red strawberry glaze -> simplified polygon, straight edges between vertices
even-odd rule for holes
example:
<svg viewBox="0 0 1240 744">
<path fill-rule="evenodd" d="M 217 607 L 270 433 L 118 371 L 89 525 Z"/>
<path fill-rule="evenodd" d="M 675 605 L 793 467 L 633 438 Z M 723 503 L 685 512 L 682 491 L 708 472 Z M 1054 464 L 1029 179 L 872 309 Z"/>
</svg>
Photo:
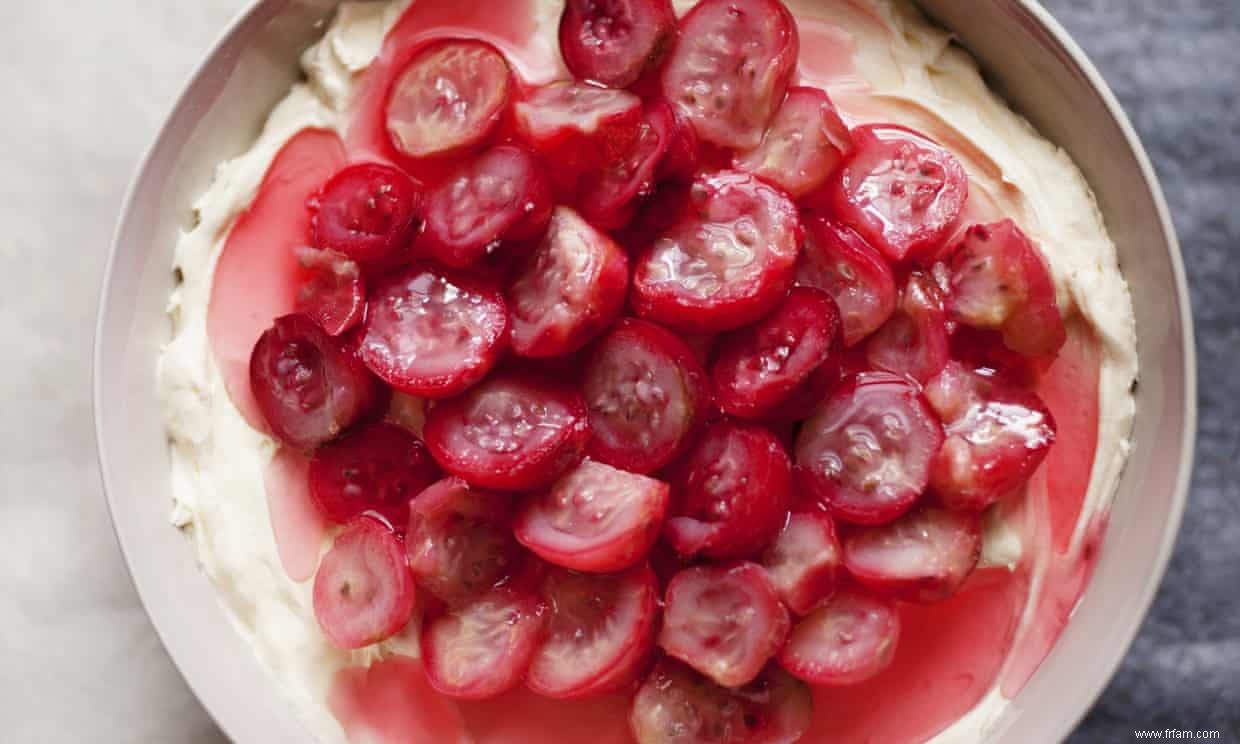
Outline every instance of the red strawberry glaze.
<svg viewBox="0 0 1240 744">
<path fill-rule="evenodd" d="M 255 343 L 275 318 L 294 312 L 302 270 L 295 249 L 307 245 L 311 215 L 305 203 L 345 162 L 345 150 L 336 134 L 321 130 L 303 130 L 282 148 L 267 172 L 252 204 L 237 220 L 216 264 L 207 317 L 207 332 L 211 350 L 229 396 L 249 424 L 260 432 L 268 429 L 250 388 L 249 361 Z"/>
<path fill-rule="evenodd" d="M 306 581 L 313 576 L 318 566 L 321 548 L 330 526 L 315 506 L 310 496 L 309 475 L 309 460 L 302 452 L 289 448 L 283 447 L 278 450 L 264 473 L 264 483 L 267 496 L 269 515 L 279 558 L 289 578 L 296 582 Z"/>
<path fill-rule="evenodd" d="M 375 662 L 368 667 L 353 666 L 339 670 L 332 681 L 327 700 L 328 707 L 341 725 L 349 741 L 386 743 L 391 742 L 435 742 L 439 744 L 466 744 L 469 740 L 462 715 L 456 705 L 429 686 L 421 661 L 405 656 L 393 656 Z"/>
</svg>

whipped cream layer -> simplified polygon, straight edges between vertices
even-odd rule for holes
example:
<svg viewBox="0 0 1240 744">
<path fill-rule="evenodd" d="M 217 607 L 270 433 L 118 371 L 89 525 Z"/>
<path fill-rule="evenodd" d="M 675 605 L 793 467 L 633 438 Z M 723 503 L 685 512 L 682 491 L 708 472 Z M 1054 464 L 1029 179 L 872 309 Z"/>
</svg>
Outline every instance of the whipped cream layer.
<svg viewBox="0 0 1240 744">
<path fill-rule="evenodd" d="M 273 441 L 249 427 L 229 398 L 208 341 L 206 318 L 216 264 L 233 224 L 253 200 L 269 166 L 284 144 L 304 128 L 332 129 L 345 134 L 351 98 L 389 31 L 409 5 L 409 0 L 343 4 L 321 40 L 300 60 L 306 76 L 276 108 L 250 151 L 219 166 L 214 182 L 196 204 L 197 225 L 177 242 L 175 262 L 183 279 L 169 300 L 174 336 L 159 360 L 159 391 L 171 440 L 173 523 L 187 533 L 232 620 L 312 731 L 322 742 L 344 741 L 344 732 L 325 704 L 333 680 L 341 669 L 398 653 L 417 656 L 416 638 L 399 637 L 352 654 L 332 648 L 318 629 L 311 604 L 312 580 L 292 580 L 273 535 L 264 479 L 277 449 Z M 1085 180 L 1067 155 L 1041 137 L 987 88 L 969 54 L 952 44 L 950 34 L 927 23 L 913 6 L 899 0 L 790 0 L 802 31 L 801 81 L 825 87 L 848 121 L 893 121 L 921 129 L 957 152 L 969 173 L 973 221 L 1009 215 L 1039 244 L 1050 263 L 1064 316 L 1077 314 L 1087 322 L 1101 349 L 1097 451 L 1085 502 L 1068 555 L 1073 554 L 1087 527 L 1105 513 L 1127 454 L 1134 404 L 1130 389 L 1136 373 L 1134 320 L 1127 288 L 1120 274 L 1115 251 Z M 987 520 L 983 565 L 1014 567 L 1030 549 L 1015 518 L 993 516 Z M 1008 703 L 997 685 L 966 715 L 935 738 L 936 743 L 981 740 Z M 561 2 L 537 1 L 536 39 L 553 47 Z M 1031 622 L 1044 571 L 1035 570 L 1022 628 Z M 694 2 L 677 0 L 682 12 Z"/>
</svg>

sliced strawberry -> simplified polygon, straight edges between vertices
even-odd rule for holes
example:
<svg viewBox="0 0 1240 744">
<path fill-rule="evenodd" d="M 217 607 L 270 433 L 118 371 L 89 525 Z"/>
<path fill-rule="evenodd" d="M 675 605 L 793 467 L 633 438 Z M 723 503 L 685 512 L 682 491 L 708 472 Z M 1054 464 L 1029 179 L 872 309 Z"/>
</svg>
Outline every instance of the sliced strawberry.
<svg viewBox="0 0 1240 744">
<path fill-rule="evenodd" d="M 609 237 L 593 227 L 570 208 L 560 206 L 555 211 L 548 231 L 511 286 L 508 294 L 513 316 L 512 335 L 513 350 L 523 356 L 538 358 L 560 356 L 576 351 L 615 320 L 624 305 L 628 280 L 628 261 L 626 253 Z"/>
<path fill-rule="evenodd" d="M 893 261 L 929 257 L 939 250 L 958 225 L 968 194 L 968 179 L 963 167 L 951 153 L 917 132 L 893 124 L 864 125 L 853 130 L 854 148 L 835 172 L 828 186 L 830 199 L 837 217 Z"/>
<path fill-rule="evenodd" d="M 838 593 L 794 627 L 786 644 L 779 654 L 779 663 L 793 675 L 811 684 L 837 686 L 856 684 L 871 678 L 888 667 L 893 659 L 899 636 L 900 625 L 898 612 L 890 601 L 852 591 Z"/>
<path fill-rule="evenodd" d="M 309 468 L 310 495 L 319 511 L 331 521 L 342 524 L 367 511 L 378 512 L 402 533 L 408 524 L 410 500 L 439 478 L 439 469 L 420 440 L 402 427 L 386 423 L 376 423 L 318 449 L 311 460 Z"/>
<path fill-rule="evenodd" d="M 770 431 L 762 427 L 726 422 L 712 425 L 680 465 L 677 501 L 665 530 L 668 541 L 682 555 L 703 555 L 715 559 L 739 558 L 757 555 L 774 539 L 785 522 L 791 502 L 791 465 L 782 445 Z"/>
<path fill-rule="evenodd" d="M 976 566 L 981 550 L 981 530 L 979 516 L 930 506 L 924 506 L 887 525 L 857 529 L 847 534 L 843 541 L 844 566 L 861 583 L 882 594 L 911 602 L 935 602 L 952 596 Z"/>
<path fill-rule="evenodd" d="M 905 376 L 922 383 L 942 370 L 948 361 L 949 351 L 949 335 L 941 291 L 931 275 L 920 272 L 912 272 L 902 292 L 896 312 L 871 336 L 866 347 L 867 359 L 873 367 Z"/>
<path fill-rule="evenodd" d="M 784 643 L 790 627 L 788 612 L 781 603 L 765 571 L 754 563 L 739 563 L 731 566 L 699 566 L 681 571 L 670 581 L 665 597 L 664 622 L 657 642 L 670 655 L 681 660 L 719 684 L 728 687 L 738 687 L 752 681 Z"/>
<path fill-rule="evenodd" d="M 334 251 L 303 246 L 297 249 L 297 257 L 302 270 L 301 284 L 296 297 L 296 312 L 309 316 L 330 335 L 339 336 L 360 323 L 365 316 L 366 296 L 361 270 L 357 263 L 343 255 Z"/>
<path fill-rule="evenodd" d="M 816 413 L 803 425 L 796 444 L 797 473 L 803 489 L 827 506 L 837 519 L 862 524 L 880 524 L 891 521 L 908 510 L 927 486 L 930 464 L 943 440 L 942 428 L 930 406 L 913 383 L 888 373 L 872 372 L 847 377 Z"/>
<path fill-rule="evenodd" d="M 371 517 L 360 517 L 351 523 L 335 540 L 331 548 L 323 558 L 314 581 L 313 602 L 315 615 L 322 630 L 331 643 L 341 649 L 357 649 L 386 639 L 401 630 L 411 619 L 415 602 L 415 588 L 400 541 L 390 527 Z"/>
<path fill-rule="evenodd" d="M 409 565 L 419 586 L 444 602 L 455 604 L 491 588 L 512 575 L 518 568 L 520 550 L 510 532 L 510 497 L 474 489 L 458 478 L 447 478 L 427 488 L 415 497 L 410 505 L 410 517 L 406 540 Z"/>
<path fill-rule="evenodd" d="M 426 422 L 425 439 L 432 454 L 445 470 L 481 487 L 517 491 L 537 490 L 548 486 L 580 461 L 590 437 L 586 405 L 580 394 L 571 388 L 520 376 L 506 375 L 491 378 L 462 396 L 441 403 L 431 410 Z"/>
<path fill-rule="evenodd" d="M 461 268 L 475 264 L 504 241 L 522 241 L 537 238 L 546 228 L 553 206 L 550 186 L 541 164 L 530 152 L 515 146 L 505 145 L 492 148 L 465 164 L 430 193 L 427 200 L 425 229 L 419 245 L 422 250 L 446 265 Z"/>
<path fill-rule="evenodd" d="M 969 326 L 1000 331 L 1006 347 L 1029 356 L 1054 355 L 1065 344 L 1066 332 L 1057 304 L 1055 288 L 1045 261 L 1029 239 L 1010 218 L 997 223 L 971 226 L 960 244 L 954 248 L 951 258 L 951 293 L 949 308 L 954 318 Z"/>
<path fill-rule="evenodd" d="M 514 527 L 517 538 L 522 544 L 548 562 L 575 570 L 601 573 L 623 570 L 646 558 L 662 527 L 669 498 L 669 485 L 655 479 L 622 471 L 601 463 L 586 461 L 558 481 L 548 493 L 528 500 L 516 520 Z"/>
<path fill-rule="evenodd" d="M 835 592 L 841 560 L 841 551 L 834 524 L 827 514 L 817 509 L 811 508 L 793 512 L 780 533 L 766 551 L 761 562 L 768 574 L 775 589 L 786 606 L 798 615 L 806 615 Z"/>
<path fill-rule="evenodd" d="M 401 170 L 377 163 L 363 163 L 350 166 L 334 175 L 309 202 L 312 213 L 311 234 L 316 247 L 332 250 L 363 263 L 383 262 L 397 256 L 409 246 L 419 226 L 424 197 L 419 185 Z"/>
<path fill-rule="evenodd" d="M 897 294 L 893 272 L 883 257 L 849 228 L 831 219 L 818 217 L 806 220 L 806 239 L 796 274 L 796 281 L 799 285 L 820 288 L 833 296 L 840 311 L 844 346 L 852 347 L 883 325 L 896 310 Z"/>
<path fill-rule="evenodd" d="M 335 438 L 377 408 L 384 400 L 381 385 L 339 340 L 330 336 L 306 315 L 294 314 L 281 317 L 258 340 L 250 359 L 250 384 L 259 410 L 276 438 L 293 447 L 311 449 Z"/>
<path fill-rule="evenodd" d="M 630 716 L 630 727 L 638 744 L 796 744 L 809 729 L 813 718 L 813 700 L 809 687 L 776 667 L 770 667 L 752 682 L 738 689 L 730 689 L 717 685 L 676 661 L 664 659 L 652 671 L 637 693 Z"/>
<path fill-rule="evenodd" d="M 409 394 L 432 398 L 440 398 L 458 394 L 482 379 L 495 363 L 508 342 L 509 316 L 502 295 L 485 282 L 442 272 L 426 266 L 416 266 L 387 278 L 370 291 L 368 312 L 360 347 L 360 356 L 373 371 L 394 387 Z"/>
<path fill-rule="evenodd" d="M 642 253 L 635 268 L 632 303 L 638 314 L 688 332 L 714 332 L 734 329 L 758 320 L 777 306 L 791 285 L 803 233 L 796 208 L 785 195 L 749 174 L 726 171 L 699 176 L 691 188 L 688 203 L 678 222 Z"/>
<path fill-rule="evenodd" d="M 969 370 L 954 361 L 926 385 L 925 395 L 944 423 L 945 441 L 931 463 L 930 486 L 943 503 L 951 508 L 981 511 L 1024 484 L 1044 459 L 1056 436 L 1055 422 L 1047 406 L 1033 393 L 1009 385 L 993 374 Z"/>
<path fill-rule="evenodd" d="M 663 77 L 663 90 L 668 99 L 687 114 L 702 140 L 726 147 L 741 149 L 755 148 L 783 99 L 796 64 L 799 48 L 796 22 L 788 10 L 779 0 L 702 0 L 680 22 L 680 41 L 668 60 Z"/>
<path fill-rule="evenodd" d="M 654 190 L 657 169 L 667 152 L 676 134 L 676 120 L 672 108 L 664 101 L 658 100 L 645 105 L 643 117 L 632 144 L 617 156 L 607 161 L 601 171 L 582 183 L 584 191 L 576 201 L 583 214 L 594 223 L 609 229 L 620 228 L 630 221 L 638 200 L 649 196 Z"/>
<path fill-rule="evenodd" d="M 709 386 L 705 374 L 691 349 L 680 339 L 656 325 L 635 319 L 625 319 L 595 346 L 585 371 L 583 390 L 588 406 L 593 437 L 589 451 L 592 458 L 635 473 L 650 473 L 665 466 L 681 453 L 706 414 Z"/>
<path fill-rule="evenodd" d="M 617 88 L 628 87 L 638 80 L 644 71 L 656 65 L 674 40 L 676 29 L 676 17 L 670 0 L 568 0 L 560 20 L 559 33 L 560 49 L 566 64 L 575 77 Z"/>
<path fill-rule="evenodd" d="M 509 100 L 512 76 L 508 63 L 500 51 L 488 43 L 474 39 L 442 39 L 429 44 L 419 51 L 395 78 L 389 91 L 385 107 L 386 127 L 391 143 L 397 151 L 412 159 L 451 155 L 473 147 L 483 142 L 497 126 Z"/>
<path fill-rule="evenodd" d="M 792 87 L 788 92 L 758 146 L 734 156 L 734 167 L 750 172 L 780 187 L 794 198 L 798 199 L 820 188 L 851 146 L 851 134 L 825 92 L 821 89 L 809 87 Z"/>
<path fill-rule="evenodd" d="M 725 412 L 738 418 L 762 419 L 804 385 L 815 371 L 830 360 L 839 333 L 839 313 L 833 299 L 821 290 L 797 286 L 776 310 L 754 325 L 729 334 L 722 341 L 712 372 L 717 401 Z"/>
<path fill-rule="evenodd" d="M 421 647 L 428 679 L 433 687 L 441 693 L 457 699 L 480 700 L 494 697 L 516 686 L 524 675 L 537 649 L 544 622 L 542 606 L 535 597 L 505 588 L 498 588 L 451 609 L 427 623 L 423 631 Z"/>
<path fill-rule="evenodd" d="M 620 574 L 589 575 L 560 570 L 551 571 L 542 583 L 542 596 L 550 611 L 548 636 L 533 660 L 526 683 L 538 694 L 554 698 L 578 698 L 617 690 L 632 682 L 641 666 L 653 650 L 659 598 L 656 579 L 649 567 L 643 564 Z"/>
</svg>

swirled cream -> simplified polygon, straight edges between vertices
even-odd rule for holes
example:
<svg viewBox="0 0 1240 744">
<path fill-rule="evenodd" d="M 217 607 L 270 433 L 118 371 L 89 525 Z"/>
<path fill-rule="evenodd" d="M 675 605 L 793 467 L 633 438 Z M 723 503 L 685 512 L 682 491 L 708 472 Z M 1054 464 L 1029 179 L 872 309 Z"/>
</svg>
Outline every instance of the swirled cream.
<svg viewBox="0 0 1240 744">
<path fill-rule="evenodd" d="M 854 690 L 817 691 L 815 734 L 839 739 L 980 741 L 1057 637 L 1064 611 L 1082 591 L 1108 506 L 1129 448 L 1136 366 L 1134 319 L 1115 251 L 1086 181 L 1067 155 L 1042 137 L 986 87 L 971 57 L 903 0 L 789 0 L 801 32 L 800 81 L 826 88 L 848 122 L 893 121 L 921 130 L 955 151 L 970 175 L 970 222 L 1010 216 L 1035 240 L 1049 260 L 1071 341 L 1039 391 L 1060 421 L 1061 439 L 1021 503 L 988 514 L 982 566 L 997 580 L 976 582 L 940 609 L 915 608 L 905 620 L 907 655 L 887 674 Z M 554 0 L 523 0 L 500 12 L 448 0 L 343 3 L 323 37 L 300 60 L 306 76 L 275 109 L 251 150 L 219 166 L 213 183 L 196 203 L 197 224 L 176 246 L 176 266 L 183 278 L 168 302 L 175 334 L 159 360 L 159 389 L 171 442 L 173 523 L 186 532 L 230 617 L 311 730 L 321 741 L 378 740 L 400 722 L 382 721 L 358 696 L 382 694 L 374 685 L 409 685 L 399 659 L 417 654 L 415 629 L 377 646 L 348 654 L 333 648 L 318 630 L 310 600 L 311 577 L 329 533 L 295 488 L 304 461 L 278 453 L 274 442 L 253 428 L 230 396 L 231 362 L 211 341 L 208 318 L 222 252 L 282 150 L 304 129 L 336 132 L 355 160 L 371 156 L 352 114 L 374 93 L 373 68 L 383 64 L 385 45 L 454 29 L 489 38 L 513 58 L 514 66 L 527 80 L 542 81 L 561 76 L 555 38 L 560 4 Z M 519 716 L 554 715 L 546 704 L 525 697 L 445 711 L 479 743 L 521 741 Z M 606 701 L 573 707 L 585 724 L 568 720 L 541 740 L 627 742 L 620 705 Z M 961 689 L 901 690 L 902 678 L 944 663 Z M 393 412 L 416 427 L 419 410 L 414 401 L 399 399 Z M 352 672 L 372 664 L 375 672 L 364 681 Z M 891 695 L 891 707 L 873 704 L 876 695 Z M 1095 443 L 1092 457 L 1081 456 L 1082 443 Z"/>
</svg>

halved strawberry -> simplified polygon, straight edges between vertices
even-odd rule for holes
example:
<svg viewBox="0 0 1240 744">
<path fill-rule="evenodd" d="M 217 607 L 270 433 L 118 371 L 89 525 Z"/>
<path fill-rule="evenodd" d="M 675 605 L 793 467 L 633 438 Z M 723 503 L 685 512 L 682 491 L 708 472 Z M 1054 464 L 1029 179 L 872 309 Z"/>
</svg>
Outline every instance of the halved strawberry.
<svg viewBox="0 0 1240 744">
<path fill-rule="evenodd" d="M 586 461 L 558 481 L 548 493 L 529 499 L 517 517 L 514 528 L 518 541 L 548 562 L 574 570 L 603 573 L 625 569 L 645 559 L 662 528 L 669 497 L 669 485 L 652 478 L 623 471 L 598 462 Z"/>
<path fill-rule="evenodd" d="M 728 148 L 747 149 L 759 146 L 764 132 L 783 99 L 796 64 L 799 48 L 796 22 L 786 7 L 777 0 L 702 0 L 680 22 L 680 41 L 665 66 L 663 76 L 663 94 L 692 120 L 698 134 L 703 140 Z"/>
<path fill-rule="evenodd" d="M 792 87 L 788 92 L 757 147 L 737 154 L 733 162 L 735 168 L 750 172 L 780 187 L 796 200 L 822 187 L 851 144 L 851 135 L 825 92 L 814 87 Z"/>
<path fill-rule="evenodd" d="M 872 335 L 866 346 L 867 360 L 876 368 L 903 375 L 922 383 L 939 372 L 948 361 L 949 340 L 942 294 L 934 279 L 929 274 L 912 271 L 901 294 L 897 309 L 887 322 Z"/>
<path fill-rule="evenodd" d="M 402 427 L 387 423 L 376 423 L 318 449 L 310 461 L 309 472 L 310 495 L 319 511 L 331 521 L 342 524 L 367 511 L 374 511 L 382 515 L 399 531 L 404 531 L 408 522 L 410 500 L 439 478 L 439 469 L 420 440 Z"/>
<path fill-rule="evenodd" d="M 322 630 L 332 644 L 342 649 L 357 649 L 386 639 L 401 630 L 410 620 L 415 605 L 415 588 L 400 541 L 390 527 L 376 519 L 364 516 L 353 521 L 335 540 L 332 547 L 322 559 L 314 582 L 313 601 L 315 615 Z"/>
<path fill-rule="evenodd" d="M 406 540 L 408 563 L 419 586 L 444 602 L 455 604 L 491 588 L 513 575 L 519 569 L 520 549 L 511 535 L 510 497 L 472 488 L 460 478 L 447 478 L 427 488 L 415 497 L 410 505 L 410 514 Z"/>
<path fill-rule="evenodd" d="M 335 251 L 361 263 L 380 263 L 396 257 L 408 247 L 419 227 L 424 197 L 420 186 L 400 169 L 377 163 L 362 163 L 349 166 L 336 174 L 310 199 L 309 206 L 312 212 L 311 233 L 315 246 Z"/>
<path fill-rule="evenodd" d="M 490 44 L 480 40 L 447 38 L 435 41 L 423 47 L 394 79 L 385 105 L 386 127 L 391 143 L 397 151 L 412 159 L 452 155 L 481 144 L 496 127 L 508 102 L 513 79 L 510 68 L 502 53 Z"/>
<path fill-rule="evenodd" d="M 796 273 L 796 284 L 823 289 L 835 299 L 841 316 L 843 344 L 852 347 L 883 325 L 896 310 L 897 292 L 893 272 L 883 257 L 849 228 L 829 218 L 815 217 L 805 220 L 806 238 Z"/>
<path fill-rule="evenodd" d="M 670 0 L 567 0 L 559 28 L 560 49 L 566 64 L 574 76 L 616 88 L 628 87 L 638 80 L 644 71 L 656 65 L 673 42 L 676 31 L 676 17 Z"/>
<path fill-rule="evenodd" d="M 752 681 L 784 643 L 790 627 L 788 612 L 781 603 L 764 569 L 753 563 L 742 562 L 729 566 L 698 566 L 681 571 L 671 580 L 665 595 L 664 623 L 657 642 L 670 655 L 679 659 L 722 686 L 738 687 Z"/>
<path fill-rule="evenodd" d="M 250 384 L 259 410 L 276 438 L 296 448 L 310 449 L 334 439 L 374 410 L 384 401 L 383 392 L 378 381 L 344 346 L 341 340 L 330 336 L 306 315 L 294 314 L 281 317 L 258 339 L 250 358 Z"/>
<path fill-rule="evenodd" d="M 535 656 L 530 668 L 527 683 L 536 693 L 553 698 L 577 698 L 614 691 L 630 683 L 653 650 L 659 599 L 656 578 L 648 566 L 641 565 L 619 574 L 589 575 L 560 570 L 552 570 L 542 583 L 542 597 L 550 612 L 547 638 Z"/>
<path fill-rule="evenodd" d="M 538 358 L 560 356 L 576 351 L 616 319 L 624 304 L 628 283 L 628 256 L 612 239 L 589 224 L 570 208 L 557 207 L 546 234 L 511 286 L 508 295 L 513 317 L 512 344 L 514 351 L 523 356 Z"/>
<path fill-rule="evenodd" d="M 709 384 L 699 362 L 684 341 L 656 325 L 635 319 L 626 319 L 619 322 L 610 333 L 597 343 L 586 367 L 583 386 L 593 435 L 589 451 L 592 458 L 632 472 L 649 473 L 664 467 L 680 454 L 706 414 Z"/>
<path fill-rule="evenodd" d="M 903 600 L 917 602 L 936 602 L 951 596 L 974 569 L 980 556 L 981 546 L 980 520 L 977 515 L 952 511 L 932 506 L 923 506 L 886 525 L 856 529 L 846 534 L 843 541 L 844 564 L 849 573 L 863 584 L 877 592 Z"/>
<path fill-rule="evenodd" d="M 459 394 L 482 379 L 495 363 L 509 341 L 509 314 L 502 295 L 488 283 L 424 266 L 416 266 L 390 276 L 371 289 L 359 354 L 368 367 L 394 387 L 404 392 L 422 397 L 441 398 Z"/>
<path fill-rule="evenodd" d="M 775 537 L 785 522 L 792 498 L 791 466 L 787 455 L 778 439 L 767 428 L 724 421 L 713 425 L 678 466 L 677 497 L 665 529 L 666 539 L 676 551 L 685 556 L 700 554 L 715 559 L 750 557 L 759 554 Z"/>
<path fill-rule="evenodd" d="M 436 690 L 456 699 L 479 700 L 494 697 L 514 687 L 521 681 L 537 649 L 544 623 L 543 609 L 536 597 L 506 588 L 498 588 L 451 609 L 426 623 L 423 631 L 421 648 L 428 679 Z"/>
<path fill-rule="evenodd" d="M 957 227 L 968 196 L 968 178 L 961 163 L 947 150 L 915 131 L 893 124 L 864 125 L 853 130 L 854 148 L 833 175 L 827 186 L 835 216 L 894 261 L 929 257 L 936 253 Z"/>
<path fill-rule="evenodd" d="M 329 335 L 339 336 L 360 323 L 365 316 L 366 296 L 361 270 L 356 262 L 335 251 L 302 246 L 297 249 L 297 257 L 302 270 L 302 283 L 297 292 L 296 311 L 308 316 L 321 326 Z"/>
<path fill-rule="evenodd" d="M 943 440 L 942 428 L 932 409 L 914 384 L 888 373 L 872 372 L 848 377 L 802 427 L 795 448 L 798 477 L 805 490 L 828 507 L 835 518 L 861 524 L 879 524 L 891 521 L 908 510 L 927 486 L 931 461 Z"/>
<path fill-rule="evenodd" d="M 546 228 L 553 207 L 551 189 L 542 166 L 532 154 L 516 146 L 504 145 L 489 149 L 463 166 L 432 191 L 427 198 L 425 229 L 419 243 L 420 249 L 446 265 L 461 268 L 475 264 L 497 248 L 502 241 L 523 241 L 539 237 Z"/>
<path fill-rule="evenodd" d="M 503 375 L 490 378 L 461 397 L 442 402 L 430 410 L 425 427 L 425 440 L 433 456 L 445 470 L 481 487 L 503 490 L 528 491 L 547 487 L 581 460 L 590 437 L 585 401 L 577 391 L 567 386 L 541 382 L 525 376 Z"/>
<path fill-rule="evenodd" d="M 832 686 L 851 685 L 870 679 L 888 667 L 894 657 L 900 630 L 899 614 L 891 601 L 852 591 L 844 591 L 836 595 L 798 623 L 793 629 L 786 644 L 779 654 L 779 663 L 795 676 L 811 684 Z"/>
<path fill-rule="evenodd" d="M 783 193 L 746 173 L 725 171 L 700 175 L 690 189 L 688 203 L 678 222 L 643 252 L 637 260 L 633 282 L 632 304 L 639 315 L 687 332 L 699 333 L 732 330 L 757 320 L 778 306 L 792 283 L 803 233 L 796 207 Z"/>
<path fill-rule="evenodd" d="M 683 665 L 670 659 L 662 659 L 650 674 L 637 693 L 630 716 L 630 727 L 638 744 L 796 744 L 809 729 L 813 718 L 813 700 L 809 687 L 773 665 L 752 682 L 738 689 L 730 689 L 717 685 Z"/>
<path fill-rule="evenodd" d="M 829 515 L 816 508 L 808 508 L 793 512 L 780 533 L 767 549 L 761 561 L 781 599 L 788 608 L 798 615 L 806 615 L 835 593 L 841 562 L 841 550 L 834 524 Z"/>
<path fill-rule="evenodd" d="M 754 325 L 725 335 L 711 371 L 718 403 L 725 412 L 738 418 L 763 419 L 802 388 L 817 369 L 828 362 L 836 345 L 839 329 L 839 312 L 832 298 L 821 290 L 796 286 L 776 310 Z"/>
<path fill-rule="evenodd" d="M 1035 394 L 1010 385 L 992 373 L 970 370 L 954 361 L 925 386 L 926 397 L 944 423 L 945 441 L 933 460 L 930 475 L 931 488 L 943 503 L 951 508 L 978 511 L 986 508 L 1025 483 L 1044 459 L 1056 436 L 1055 422 L 1048 408 Z"/>
<path fill-rule="evenodd" d="M 970 227 L 960 244 L 954 248 L 950 261 L 951 268 L 949 309 L 953 318 L 971 327 L 1001 331 L 1006 347 L 1029 356 L 1043 356 L 1055 354 L 1065 344 L 1066 332 L 1057 304 L 1055 288 L 1045 261 L 1029 239 L 1010 218 L 1000 222 Z"/>
</svg>

